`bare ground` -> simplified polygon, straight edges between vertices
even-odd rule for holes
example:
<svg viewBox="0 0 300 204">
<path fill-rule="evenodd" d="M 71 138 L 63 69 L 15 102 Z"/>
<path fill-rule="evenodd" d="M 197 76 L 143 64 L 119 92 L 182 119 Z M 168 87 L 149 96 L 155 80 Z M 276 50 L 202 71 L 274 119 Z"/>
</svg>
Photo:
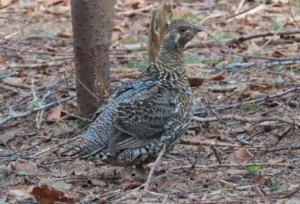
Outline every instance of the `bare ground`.
<svg viewBox="0 0 300 204">
<path fill-rule="evenodd" d="M 194 79 L 195 115 L 188 133 L 174 151 L 164 157 L 156 167 L 154 179 L 147 192 L 143 191 L 143 185 L 109 177 L 119 177 L 119 170 L 93 161 L 71 160 L 60 156 L 62 149 L 74 139 L 78 130 L 76 110 L 76 97 L 70 12 L 69 2 L 61 0 L 19 1 L 0 1 L 0 160 L 0 203 L 52 203 L 56 201 L 71 203 L 234 203 L 300 203 L 299 155 L 300 143 L 299 77 L 300 1 L 292 1 L 175 1 L 174 13 L 176 17 L 186 19 L 194 23 L 201 23 L 207 32 L 200 33 L 187 47 L 186 58 L 188 76 Z M 120 0 L 116 6 L 115 24 L 110 55 L 111 61 L 112 79 L 126 81 L 136 77 L 147 65 L 147 29 L 149 25 L 152 6 L 157 6 L 159 2 Z"/>
</svg>

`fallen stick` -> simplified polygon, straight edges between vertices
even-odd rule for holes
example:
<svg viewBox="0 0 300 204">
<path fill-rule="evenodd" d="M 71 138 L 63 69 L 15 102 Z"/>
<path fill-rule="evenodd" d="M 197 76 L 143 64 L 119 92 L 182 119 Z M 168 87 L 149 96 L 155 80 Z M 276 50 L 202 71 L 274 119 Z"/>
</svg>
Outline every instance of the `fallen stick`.
<svg viewBox="0 0 300 204">
<path fill-rule="evenodd" d="M 289 35 L 296 34 L 300 33 L 300 29 L 295 29 L 293 30 L 283 30 L 278 32 L 276 31 L 271 31 L 254 34 L 251 34 L 237 37 L 229 39 L 221 40 L 219 42 L 215 40 L 188 43 L 185 49 L 198 48 L 212 47 L 219 46 L 223 44 L 224 45 L 240 43 L 253 39 L 262 37 L 266 37 L 273 36 L 277 33 L 278 36 L 283 35 Z"/>
<path fill-rule="evenodd" d="M 0 80 L 7 77 L 13 76 L 17 74 L 18 74 L 18 72 L 14 72 L 12 73 L 4 74 L 0 76 Z"/>
<path fill-rule="evenodd" d="M 296 91 L 300 91 L 300 87 L 297 86 L 295 87 L 282 92 L 280 92 L 276 94 L 255 99 L 247 101 L 237 103 L 233 104 L 223 105 L 225 106 L 220 106 L 212 108 L 210 109 L 213 111 L 220 111 L 229 109 L 238 107 L 242 105 L 254 103 L 257 103 L 262 104 L 268 101 L 270 101 L 276 98 L 281 97 L 288 93 L 290 93 Z M 208 115 L 208 112 L 210 112 L 210 110 L 202 110 L 200 111 L 195 111 L 194 114 L 195 116 L 200 115 Z"/>
<path fill-rule="evenodd" d="M 147 191 L 148 191 L 151 181 L 152 177 L 154 173 L 154 171 L 159 162 L 165 153 L 166 151 L 166 147 L 164 144 L 164 147 L 163 147 L 155 161 L 154 165 L 152 166 L 148 176 L 147 181 L 146 181 L 144 190 Z"/>
<path fill-rule="evenodd" d="M 243 168 L 251 166 L 269 167 L 288 167 L 297 166 L 293 164 L 283 163 L 245 163 L 243 164 L 223 164 L 205 165 L 190 165 L 175 167 L 170 170 L 170 171 L 185 168 L 203 168 L 205 169 L 212 168 L 231 167 L 241 167 Z"/>
<path fill-rule="evenodd" d="M 53 67 L 60 66 L 66 63 L 63 61 L 61 62 L 52 62 L 37 64 L 21 64 L 11 65 L 7 65 L 0 68 L 5 69 L 10 69 L 8 68 L 15 69 L 23 69 L 21 68 L 34 69 L 42 68 Z"/>
<path fill-rule="evenodd" d="M 64 98 L 51 103 L 47 104 L 44 106 L 30 110 L 29 110 L 25 112 L 19 113 L 15 113 L 11 107 L 8 108 L 8 116 L 2 120 L 0 122 L 0 126 L 12 119 L 23 117 L 25 117 L 33 113 L 43 110 L 47 109 L 55 105 L 74 98 L 74 96 L 69 96 L 71 97 Z"/>
<path fill-rule="evenodd" d="M 212 69 L 209 69 L 208 72 L 211 73 L 222 71 L 227 70 L 225 71 L 231 72 L 237 70 L 245 69 L 253 67 L 267 68 L 269 67 L 287 65 L 298 64 L 300 63 L 300 59 L 293 59 L 295 60 L 279 61 L 268 61 L 259 63 L 251 62 L 244 62 L 246 63 L 239 62 L 231 64 L 221 67 L 216 67 Z"/>
<path fill-rule="evenodd" d="M 299 121 L 300 121 L 300 119 L 299 118 L 285 119 L 281 117 L 264 117 L 260 118 L 250 117 L 244 117 L 236 115 L 224 115 L 226 116 L 213 117 L 207 118 L 203 118 L 195 116 L 194 115 L 192 119 L 199 122 L 212 122 L 222 120 L 236 120 L 241 122 L 250 123 L 258 123 L 270 121 L 276 121 L 289 124 L 290 125 L 294 125 L 300 127 L 300 122 L 296 122 Z"/>
</svg>

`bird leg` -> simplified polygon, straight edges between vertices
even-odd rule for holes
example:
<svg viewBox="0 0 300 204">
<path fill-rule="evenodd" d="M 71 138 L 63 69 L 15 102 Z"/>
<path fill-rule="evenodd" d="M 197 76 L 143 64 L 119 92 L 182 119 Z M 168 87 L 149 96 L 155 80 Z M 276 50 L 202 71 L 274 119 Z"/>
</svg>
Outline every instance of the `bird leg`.
<svg viewBox="0 0 300 204">
<path fill-rule="evenodd" d="M 143 166 L 144 165 L 136 165 L 135 171 L 136 173 L 136 180 L 142 181 L 143 182 L 147 180 L 148 176 L 148 174 Z"/>
</svg>

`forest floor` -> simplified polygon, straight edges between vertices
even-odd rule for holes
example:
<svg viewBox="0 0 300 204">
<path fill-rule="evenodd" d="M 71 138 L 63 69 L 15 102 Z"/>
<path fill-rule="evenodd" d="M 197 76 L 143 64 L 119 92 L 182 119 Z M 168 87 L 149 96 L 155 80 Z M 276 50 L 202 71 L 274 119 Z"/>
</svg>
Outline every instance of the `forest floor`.
<svg viewBox="0 0 300 204">
<path fill-rule="evenodd" d="M 300 203 L 300 105 L 300 55 L 300 0 L 255 0 L 251 1 L 237 0 L 219 1 L 197 0 L 174 1 L 174 16 L 203 26 L 206 31 L 201 33 L 186 46 L 186 70 L 191 79 L 196 103 L 195 114 L 188 133 L 171 153 L 162 158 L 155 170 L 154 180 L 147 192 L 143 191 L 143 185 L 129 181 L 117 179 L 102 179 L 101 172 L 115 172 L 113 167 L 107 167 L 99 162 L 72 160 L 60 156 L 61 148 L 70 142 L 77 132 L 76 97 L 70 6 L 69 0 L 41 0 L 33 1 L 0 0 L 0 203 L 53 203 L 57 201 L 75 203 Z M 155 1 L 147 1 L 119 0 L 116 6 L 115 22 L 110 53 L 112 78 L 127 81 L 139 75 L 147 66 L 147 32 L 151 16 L 151 10 L 160 4 Z"/>
</svg>

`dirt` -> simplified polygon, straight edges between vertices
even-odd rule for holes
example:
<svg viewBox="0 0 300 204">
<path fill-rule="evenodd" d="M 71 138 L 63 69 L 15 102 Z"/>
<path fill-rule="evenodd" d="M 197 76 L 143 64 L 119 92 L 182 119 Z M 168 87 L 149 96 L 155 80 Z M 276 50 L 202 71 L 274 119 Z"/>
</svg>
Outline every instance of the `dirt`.
<svg viewBox="0 0 300 204">
<path fill-rule="evenodd" d="M 154 180 L 151 184 L 148 192 L 143 192 L 143 184 L 123 179 L 118 168 L 107 166 L 97 161 L 71 160 L 60 155 L 66 144 L 70 145 L 79 128 L 77 121 L 81 119 L 76 112 L 76 93 L 73 57 L 72 31 L 70 13 L 70 2 L 66 0 L 46 0 L 30 1 L 0 0 L 0 173 L 0 203 L 141 203 L 300 203 L 299 159 L 300 135 L 299 82 L 300 2 L 280 0 L 262 1 L 190 1 L 174 1 L 174 18 L 183 18 L 194 24 L 201 24 L 205 30 L 189 43 L 186 53 L 186 71 L 194 83 L 195 114 L 187 134 L 171 153 L 164 156 L 155 170 Z M 143 1 L 121 0 L 117 2 L 110 54 L 112 76 L 114 80 L 128 81 L 137 76 L 147 67 L 147 31 L 151 17 L 151 9 L 159 5 L 160 1 Z M 153 164 L 148 164 L 149 171 Z"/>
</svg>

